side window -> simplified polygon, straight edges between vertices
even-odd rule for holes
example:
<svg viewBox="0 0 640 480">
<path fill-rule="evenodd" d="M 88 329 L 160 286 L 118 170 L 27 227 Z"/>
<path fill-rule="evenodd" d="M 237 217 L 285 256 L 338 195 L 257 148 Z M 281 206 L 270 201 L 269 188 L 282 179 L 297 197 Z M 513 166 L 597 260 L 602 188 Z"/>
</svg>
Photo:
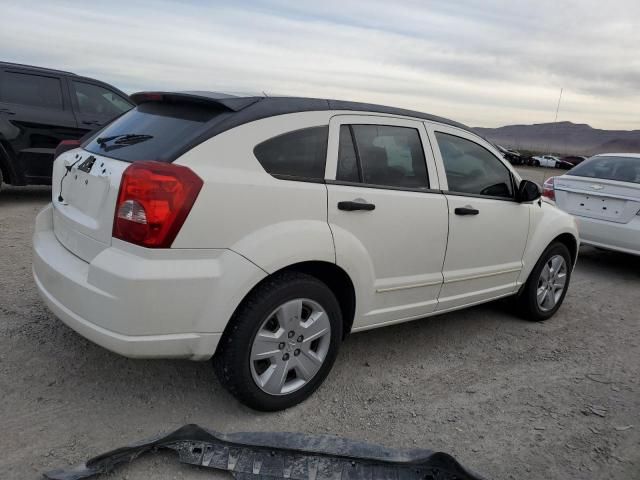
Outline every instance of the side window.
<svg viewBox="0 0 640 480">
<path fill-rule="evenodd" d="M 108 116 L 116 116 L 131 109 L 132 105 L 127 101 L 113 92 L 105 88 L 95 85 L 82 82 L 72 81 L 80 113 L 93 115 Z"/>
<path fill-rule="evenodd" d="M 0 87 L 0 101 L 24 105 L 53 109 L 63 110 L 62 92 L 61 83 L 59 78 L 6 71 L 2 77 L 2 84 Z"/>
<path fill-rule="evenodd" d="M 428 188 L 429 184 L 424 153 L 418 130 L 413 128 L 378 125 L 342 125 L 340 133 L 340 142 L 338 160 L 337 180 L 359 182 L 366 184 L 405 188 Z"/>
<path fill-rule="evenodd" d="M 436 136 L 445 168 L 447 177 L 449 191 L 453 192 L 500 197 L 513 198 L 513 187 L 510 172 L 502 162 L 490 152 L 483 147 L 467 139 L 444 133 L 436 132 Z"/>
<path fill-rule="evenodd" d="M 273 176 L 281 176 L 304 180 L 324 180 L 325 165 L 328 137 L 328 126 L 302 129 L 286 133 L 260 143 L 254 149 L 254 154 L 264 169 Z"/>
</svg>

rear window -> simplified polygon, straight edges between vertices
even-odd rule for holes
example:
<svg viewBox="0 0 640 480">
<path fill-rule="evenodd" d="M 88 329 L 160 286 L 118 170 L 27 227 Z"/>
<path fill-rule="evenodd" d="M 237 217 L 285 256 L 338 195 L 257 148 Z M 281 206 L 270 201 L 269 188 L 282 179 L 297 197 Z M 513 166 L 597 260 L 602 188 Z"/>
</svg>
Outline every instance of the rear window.
<svg viewBox="0 0 640 480">
<path fill-rule="evenodd" d="M 602 156 L 597 156 L 589 159 L 581 163 L 566 173 L 568 175 L 621 181 L 625 182 L 640 183 L 640 158 L 626 157 Z"/>
<path fill-rule="evenodd" d="M 84 147 L 87 151 L 120 160 L 131 162 L 139 160 L 165 160 L 171 158 L 173 153 L 183 150 L 185 146 L 192 142 L 207 128 L 206 123 L 222 113 L 222 111 L 199 105 L 170 103 L 149 102 L 139 105 L 116 119 L 91 139 Z"/>
<path fill-rule="evenodd" d="M 286 133 L 260 143 L 254 149 L 254 154 L 264 169 L 273 176 L 296 180 L 322 180 L 324 175 L 328 136 L 328 126 L 302 129 Z"/>
</svg>

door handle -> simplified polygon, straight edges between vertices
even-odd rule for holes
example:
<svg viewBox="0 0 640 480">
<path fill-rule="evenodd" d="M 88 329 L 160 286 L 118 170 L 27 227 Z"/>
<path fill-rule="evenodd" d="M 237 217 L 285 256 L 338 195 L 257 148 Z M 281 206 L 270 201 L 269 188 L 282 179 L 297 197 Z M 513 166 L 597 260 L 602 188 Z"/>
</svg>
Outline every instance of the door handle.
<svg viewBox="0 0 640 480">
<path fill-rule="evenodd" d="M 0 108 L 0 113 L 4 113 L 10 115 L 15 115 L 15 112 L 11 111 L 8 109 L 4 108 Z"/>
<path fill-rule="evenodd" d="M 375 204 L 369 203 L 365 201 L 359 200 L 361 201 L 342 201 L 337 203 L 338 209 L 346 211 L 354 211 L 358 210 L 371 211 L 375 209 Z"/>
<path fill-rule="evenodd" d="M 96 121 L 83 121 L 82 123 L 86 125 L 100 125 L 100 122 Z"/>
<path fill-rule="evenodd" d="M 479 210 L 469 207 L 459 207 L 454 209 L 454 211 L 456 215 L 460 215 L 464 216 L 469 215 L 475 215 L 479 214 Z"/>
</svg>

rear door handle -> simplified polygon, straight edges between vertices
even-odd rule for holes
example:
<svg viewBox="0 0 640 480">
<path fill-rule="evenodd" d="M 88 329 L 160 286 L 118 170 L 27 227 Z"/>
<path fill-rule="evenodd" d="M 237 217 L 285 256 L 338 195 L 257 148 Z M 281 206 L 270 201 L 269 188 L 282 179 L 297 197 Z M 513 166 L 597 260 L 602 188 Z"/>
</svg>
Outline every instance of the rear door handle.
<svg viewBox="0 0 640 480">
<path fill-rule="evenodd" d="M 100 125 L 100 122 L 96 121 L 88 121 L 84 120 L 86 121 L 81 122 L 86 125 L 96 125 L 94 126 Z"/>
<path fill-rule="evenodd" d="M 15 115 L 15 112 L 11 111 L 8 109 L 4 108 L 0 108 L 0 113 L 4 113 L 10 115 Z"/>
<path fill-rule="evenodd" d="M 358 210 L 371 211 L 375 209 L 375 205 L 361 200 L 355 201 L 342 201 L 337 203 L 338 209 L 346 211 L 354 211 Z"/>
<path fill-rule="evenodd" d="M 459 207 L 454 209 L 454 211 L 456 215 L 460 215 L 464 216 L 469 215 L 475 215 L 479 214 L 479 210 L 473 208 L 467 207 Z"/>
</svg>

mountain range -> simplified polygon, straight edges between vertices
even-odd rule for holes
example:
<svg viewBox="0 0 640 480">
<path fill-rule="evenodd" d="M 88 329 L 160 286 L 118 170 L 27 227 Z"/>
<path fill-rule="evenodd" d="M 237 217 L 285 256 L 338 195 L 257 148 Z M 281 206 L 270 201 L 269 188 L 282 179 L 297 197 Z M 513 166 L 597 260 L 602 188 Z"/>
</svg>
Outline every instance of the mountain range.
<svg viewBox="0 0 640 480">
<path fill-rule="evenodd" d="M 528 125 L 510 125 L 497 128 L 489 128 L 475 127 L 475 131 L 493 143 L 518 150 L 569 155 L 593 155 L 599 153 L 640 153 L 640 130 L 605 130 L 593 128 L 587 124 L 578 124 L 566 121 L 562 122 L 547 123 Z"/>
</svg>

